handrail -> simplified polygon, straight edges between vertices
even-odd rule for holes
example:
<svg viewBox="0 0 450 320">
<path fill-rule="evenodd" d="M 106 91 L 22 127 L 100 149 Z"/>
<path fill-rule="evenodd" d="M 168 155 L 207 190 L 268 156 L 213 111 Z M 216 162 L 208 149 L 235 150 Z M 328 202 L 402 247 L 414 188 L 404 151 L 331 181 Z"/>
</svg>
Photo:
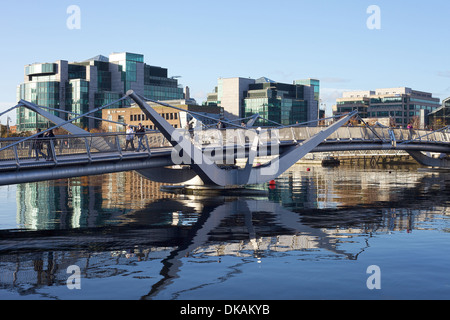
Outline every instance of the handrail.
<svg viewBox="0 0 450 320">
<path fill-rule="evenodd" d="M 58 135 L 49 140 L 45 138 L 34 138 L 26 140 L 22 139 L 0 149 L 0 165 L 9 166 L 13 165 L 16 169 L 20 169 L 26 163 L 32 165 L 31 161 L 36 157 L 36 143 L 41 140 L 42 144 L 41 150 L 47 155 L 50 151 L 53 158 L 51 164 L 57 166 L 83 159 L 90 162 L 98 158 L 121 160 L 135 155 L 125 152 L 125 132 L 115 132 L 113 133 L 100 133 L 81 135 Z M 247 130 L 240 129 L 213 129 L 196 132 L 201 134 L 192 138 L 203 148 L 226 148 L 232 145 L 244 146 L 249 142 L 245 139 Z M 305 141 L 310 137 L 318 133 L 322 129 L 317 127 L 305 127 L 301 128 L 274 128 L 259 132 L 261 145 L 283 144 L 290 143 L 299 144 Z M 340 127 L 336 133 L 325 139 L 323 143 L 371 143 L 376 142 L 368 131 L 363 131 L 355 127 Z M 172 147 L 169 141 L 159 132 L 146 133 L 144 142 L 147 146 L 148 156 L 152 154 L 150 150 L 154 151 L 159 149 Z M 395 135 L 394 131 L 403 129 L 395 129 L 383 128 L 384 135 L 388 138 L 382 142 L 390 141 L 393 149 L 399 148 L 399 144 L 406 142 L 399 138 L 401 130 Z M 447 135 L 436 141 L 445 151 L 450 145 L 450 134 L 443 133 Z M 6 143 L 12 139 L 0 139 L 0 146 Z M 434 140 L 421 141 L 425 144 L 435 144 Z M 177 129 L 183 133 L 187 133 L 186 129 Z M 270 138 L 275 136 L 279 137 L 275 140 Z M 391 139 L 396 136 L 395 142 Z"/>
</svg>

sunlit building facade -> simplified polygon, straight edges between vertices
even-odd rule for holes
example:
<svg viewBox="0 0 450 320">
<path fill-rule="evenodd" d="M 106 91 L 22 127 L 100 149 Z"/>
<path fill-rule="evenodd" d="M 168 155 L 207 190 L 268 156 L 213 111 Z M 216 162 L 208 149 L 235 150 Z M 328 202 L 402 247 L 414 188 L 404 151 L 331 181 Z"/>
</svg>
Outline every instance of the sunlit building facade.
<svg viewBox="0 0 450 320">
<path fill-rule="evenodd" d="M 362 118 L 375 119 L 389 119 L 388 125 L 394 126 L 407 127 L 408 124 L 415 124 L 416 128 L 421 122 L 423 126 L 423 121 L 420 120 L 423 115 L 427 115 L 440 107 L 440 99 L 432 96 L 432 93 L 414 90 L 406 87 L 401 87 L 397 88 L 377 89 L 374 91 L 361 91 L 345 92 L 342 98 L 338 98 L 336 104 L 333 108 L 334 115 L 341 115 L 352 111 L 357 110 Z"/>
</svg>

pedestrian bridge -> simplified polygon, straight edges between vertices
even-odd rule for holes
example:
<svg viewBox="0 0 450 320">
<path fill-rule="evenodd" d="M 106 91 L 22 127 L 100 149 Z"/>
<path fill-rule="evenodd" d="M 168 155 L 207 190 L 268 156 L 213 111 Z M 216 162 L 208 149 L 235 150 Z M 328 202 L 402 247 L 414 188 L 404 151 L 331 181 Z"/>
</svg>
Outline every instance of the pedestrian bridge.
<svg viewBox="0 0 450 320">
<path fill-rule="evenodd" d="M 18 106 L 28 107 L 45 116 L 56 125 L 52 128 L 64 127 L 70 134 L 48 138 L 38 138 L 36 134 L 26 138 L 0 139 L 0 185 L 5 185 L 59 179 L 134 170 L 151 180 L 165 183 L 225 188 L 265 183 L 279 176 L 310 152 L 324 152 L 362 150 L 400 150 L 405 151 L 421 164 L 428 166 L 450 168 L 450 133 L 446 132 L 447 128 L 439 131 L 414 130 L 364 126 L 345 126 L 349 119 L 358 115 L 354 113 L 348 114 L 327 127 L 300 125 L 257 128 L 251 127 L 228 126 L 227 129 L 199 128 L 190 131 L 183 129 L 175 129 L 149 106 L 140 96 L 130 92 L 126 95 L 134 100 L 159 129 L 158 131 L 148 131 L 141 138 L 147 151 L 125 150 L 126 133 L 107 133 L 91 134 L 71 124 L 74 119 L 65 121 L 45 112 L 37 106 L 21 100 Z M 36 158 L 37 145 L 45 156 L 50 155 L 50 160 L 40 156 Z M 246 163 L 242 168 L 235 165 L 238 159 L 245 159 Z"/>
</svg>

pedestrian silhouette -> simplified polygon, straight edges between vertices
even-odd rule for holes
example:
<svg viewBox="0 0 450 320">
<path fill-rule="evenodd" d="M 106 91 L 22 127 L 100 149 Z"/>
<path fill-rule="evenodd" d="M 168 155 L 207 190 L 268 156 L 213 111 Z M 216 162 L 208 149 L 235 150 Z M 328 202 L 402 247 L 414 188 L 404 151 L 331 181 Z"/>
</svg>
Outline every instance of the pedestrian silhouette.
<svg viewBox="0 0 450 320">
<path fill-rule="evenodd" d="M 41 133 L 41 129 L 37 129 L 37 133 L 40 133 L 37 137 L 36 138 L 34 141 L 33 148 L 35 152 L 36 158 L 35 160 L 38 161 L 39 159 L 39 155 L 40 155 L 44 158 L 48 157 L 42 151 L 43 146 L 43 142 L 44 134 Z"/>
</svg>

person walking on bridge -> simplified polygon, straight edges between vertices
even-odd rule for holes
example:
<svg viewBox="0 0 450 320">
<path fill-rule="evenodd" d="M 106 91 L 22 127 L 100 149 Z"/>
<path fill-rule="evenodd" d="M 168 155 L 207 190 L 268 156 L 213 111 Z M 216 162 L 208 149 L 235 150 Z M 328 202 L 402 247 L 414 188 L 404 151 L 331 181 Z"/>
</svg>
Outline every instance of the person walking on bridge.
<svg viewBox="0 0 450 320">
<path fill-rule="evenodd" d="M 43 144 L 43 142 L 44 134 L 41 133 L 41 129 L 37 129 L 37 133 L 40 133 L 37 137 L 36 138 L 33 144 L 34 149 L 36 157 L 36 159 L 34 160 L 38 161 L 39 159 L 39 155 L 40 155 L 44 158 L 48 157 L 42 152 Z"/>
<path fill-rule="evenodd" d="M 129 125 L 127 126 L 126 135 L 126 141 L 125 150 L 126 152 L 129 144 L 131 145 L 131 150 L 133 151 L 135 150 L 134 141 L 134 129 Z"/>
<path fill-rule="evenodd" d="M 138 146 L 136 152 L 138 152 L 141 150 L 141 146 L 144 152 L 145 151 L 148 149 L 144 146 L 143 141 L 143 139 L 145 135 L 145 129 L 140 122 L 138 128 L 136 131 L 136 133 L 138 137 Z"/>
<path fill-rule="evenodd" d="M 52 146 L 52 141 L 56 140 L 55 139 L 55 136 L 52 129 L 43 136 L 46 138 L 47 142 L 47 161 L 52 161 L 54 158 Z"/>
</svg>

